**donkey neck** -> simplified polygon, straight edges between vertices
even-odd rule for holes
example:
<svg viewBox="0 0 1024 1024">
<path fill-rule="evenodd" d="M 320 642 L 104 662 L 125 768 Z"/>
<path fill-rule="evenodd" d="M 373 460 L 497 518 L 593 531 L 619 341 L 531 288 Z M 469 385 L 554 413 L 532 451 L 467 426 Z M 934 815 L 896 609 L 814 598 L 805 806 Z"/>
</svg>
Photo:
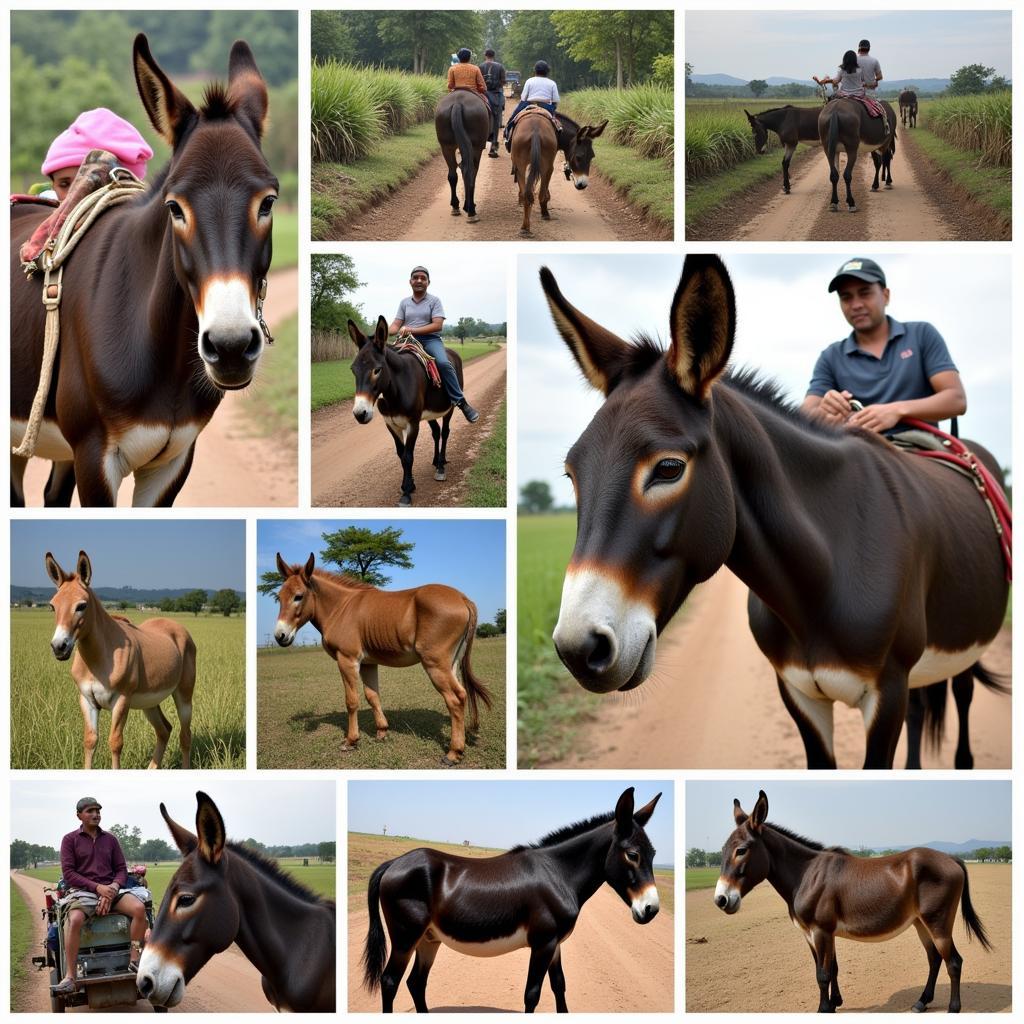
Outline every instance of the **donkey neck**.
<svg viewBox="0 0 1024 1024">
<path fill-rule="evenodd" d="M 328 620 L 343 612 L 360 593 L 360 588 L 347 586 L 343 582 L 316 569 L 314 575 L 317 586 L 314 611 L 309 620 L 322 635 Z M 325 596 L 329 598 L 331 607 L 327 609 L 323 604 Z"/>
<path fill-rule="evenodd" d="M 769 825 L 764 825 L 762 832 L 762 840 L 770 856 L 770 865 L 767 880 L 785 901 L 792 914 L 794 897 L 811 862 L 823 852 L 807 846 L 795 839 L 775 830 Z"/>
<path fill-rule="evenodd" d="M 605 881 L 605 862 L 612 837 L 613 825 L 609 823 L 563 841 L 543 851 L 556 862 L 564 873 L 565 880 L 575 893 L 579 908 L 592 897 Z"/>
<path fill-rule="evenodd" d="M 90 590 L 90 597 L 85 614 L 85 620 L 79 634 L 78 651 L 81 657 L 90 668 L 96 668 L 108 662 L 112 651 L 126 643 L 126 632 L 116 620 L 108 614 L 97 595 Z"/>
</svg>

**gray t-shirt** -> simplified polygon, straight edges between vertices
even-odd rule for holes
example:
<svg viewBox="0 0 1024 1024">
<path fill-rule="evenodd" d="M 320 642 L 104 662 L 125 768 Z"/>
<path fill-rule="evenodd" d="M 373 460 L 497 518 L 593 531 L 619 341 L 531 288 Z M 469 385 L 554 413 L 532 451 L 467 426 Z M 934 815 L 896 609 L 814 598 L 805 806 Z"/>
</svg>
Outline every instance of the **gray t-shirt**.
<svg viewBox="0 0 1024 1024">
<path fill-rule="evenodd" d="M 847 72 L 840 66 L 837 70 L 836 79 L 838 93 L 845 96 L 865 96 L 865 82 L 873 81 L 860 65 L 854 72 Z"/>
<path fill-rule="evenodd" d="M 858 62 L 864 77 L 865 84 L 869 89 L 873 87 L 878 78 L 882 76 L 882 71 L 879 60 L 869 54 L 858 54 Z"/>
<path fill-rule="evenodd" d="M 395 319 L 401 321 L 403 325 L 410 327 L 420 327 L 428 325 L 437 317 L 445 319 L 445 313 L 440 299 L 428 292 L 420 302 L 416 302 L 411 295 L 403 298 L 399 304 Z"/>
</svg>

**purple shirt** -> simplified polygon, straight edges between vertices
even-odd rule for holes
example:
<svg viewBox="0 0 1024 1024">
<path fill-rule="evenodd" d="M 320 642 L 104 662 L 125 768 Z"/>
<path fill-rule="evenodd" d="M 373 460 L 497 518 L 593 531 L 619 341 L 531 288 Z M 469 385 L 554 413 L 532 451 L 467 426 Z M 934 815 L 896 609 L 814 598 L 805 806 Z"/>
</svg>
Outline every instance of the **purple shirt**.
<svg viewBox="0 0 1024 1024">
<path fill-rule="evenodd" d="M 116 837 L 112 833 L 99 829 L 95 840 L 82 828 L 63 836 L 60 859 L 62 874 L 65 881 L 71 887 L 95 892 L 98 885 L 116 882 L 123 888 L 127 881 L 127 867 L 122 851 Z"/>
</svg>

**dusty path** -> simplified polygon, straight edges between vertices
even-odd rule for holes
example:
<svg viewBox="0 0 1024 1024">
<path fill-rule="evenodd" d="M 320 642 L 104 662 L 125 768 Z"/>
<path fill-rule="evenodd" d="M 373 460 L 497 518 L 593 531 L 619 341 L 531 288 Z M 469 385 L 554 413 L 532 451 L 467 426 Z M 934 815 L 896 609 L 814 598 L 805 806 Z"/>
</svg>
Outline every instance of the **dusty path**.
<svg viewBox="0 0 1024 1024">
<path fill-rule="evenodd" d="M 340 235 L 344 240 L 465 241 L 518 239 L 522 220 L 521 210 L 517 204 L 518 188 L 512 178 L 510 157 L 502 145 L 497 160 L 482 156 L 475 191 L 475 199 L 480 221 L 470 225 L 466 216 L 452 217 L 446 163 L 439 151 L 404 187 L 345 226 Z M 604 180 L 592 176 L 587 189 L 579 191 L 563 177 L 563 157 L 558 154 L 550 184 L 550 221 L 542 221 L 537 205 L 530 221 L 535 241 L 651 240 L 655 236 L 646 220 Z M 464 196 L 461 175 L 457 192 L 461 202 Z M 507 101 L 506 116 L 514 109 L 513 101 Z M 599 169 L 599 154 L 593 168 Z"/>
<path fill-rule="evenodd" d="M 295 506 L 297 502 L 297 442 L 295 434 L 290 433 L 280 438 L 256 436 L 252 411 L 260 406 L 259 380 L 275 372 L 274 363 L 275 349 L 271 346 L 262 357 L 255 384 L 242 391 L 228 393 L 210 422 L 198 437 L 192 470 L 175 503 L 177 507 Z M 265 313 L 272 331 L 295 314 L 298 307 L 298 273 L 295 267 L 273 273 L 269 279 Z M 25 473 L 26 503 L 41 506 L 42 497 L 51 464 L 40 459 L 31 459 Z M 118 494 L 117 507 L 131 507 L 135 479 L 130 476 L 123 481 Z M 78 508 L 79 502 L 76 490 L 72 505 Z"/>
<path fill-rule="evenodd" d="M 573 758 L 562 763 L 547 763 L 544 767 L 798 769 L 807 767 L 802 741 L 779 695 L 773 670 L 757 647 L 747 625 L 747 588 L 725 568 L 690 596 L 685 610 L 660 637 L 655 672 L 639 690 L 620 696 L 609 696 L 596 722 L 584 731 Z M 1009 768 L 1011 764 L 1010 701 L 977 685 L 970 713 L 971 740 L 977 769 Z M 864 762 L 865 734 L 861 713 L 838 703 L 834 707 L 836 757 L 839 768 L 857 768 Z M 921 754 L 924 768 L 953 768 L 957 715 L 950 697 L 946 722 L 946 739 L 937 757 L 926 751 Z M 1004 629 L 983 660 L 987 667 L 1007 674 L 1010 670 L 1010 633 Z M 905 764 L 905 732 L 897 748 L 895 766 Z"/>
<path fill-rule="evenodd" d="M 566 999 L 571 1012 L 667 1013 L 673 1011 L 673 951 L 674 917 L 664 910 L 648 925 L 635 925 L 627 907 L 609 887 L 603 886 L 584 906 L 573 934 L 562 945 L 562 961 L 566 982 Z M 521 1012 L 530 954 L 528 948 L 493 957 L 468 957 L 445 947 L 440 950 L 428 980 L 427 999 L 431 1012 Z M 380 994 L 371 995 L 361 986 L 362 972 L 360 961 L 368 924 L 368 914 L 363 911 L 348 916 L 349 1012 L 380 1012 Z M 413 1012 L 414 1006 L 403 981 L 394 1005 L 395 1012 Z M 537 1012 L 555 1012 L 549 982 L 545 979 Z"/>
<path fill-rule="evenodd" d="M 214 957 L 189 984 L 183 1001 L 170 1012 L 273 1012 L 263 993 L 259 973 L 233 944 L 227 951 Z M 13 870 L 10 876 L 25 897 L 32 913 L 34 934 L 30 955 L 38 955 L 44 936 L 44 925 L 39 910 L 44 904 L 44 882 Z M 12 1011 L 50 1013 L 49 988 L 49 971 L 37 972 L 32 968 L 23 997 Z M 151 1004 L 141 999 L 135 1006 L 134 1012 L 152 1012 Z M 92 1012 L 83 1006 L 67 1012 Z M 133 1012 L 129 1007 L 122 1012 Z"/>
<path fill-rule="evenodd" d="M 817 1009 L 818 991 L 807 943 L 790 921 L 783 901 L 766 882 L 745 897 L 739 913 L 729 917 L 713 905 L 713 889 L 694 890 L 686 894 L 686 1005 L 687 1012 L 778 1013 L 811 1012 Z M 1009 1012 L 1012 1008 L 1011 973 L 1011 868 L 1007 865 L 969 865 L 971 899 L 994 947 L 987 953 L 976 940 L 968 942 L 959 910 L 953 938 L 963 958 L 961 993 L 963 1012 Z M 927 975 L 927 960 L 913 927 L 892 940 L 874 943 L 838 940 L 839 987 L 845 1003 L 839 1012 L 908 1012 L 922 991 Z M 941 966 L 931 1011 L 945 1013 L 950 993 L 946 969 Z M 725 839 L 732 825 L 729 807 L 723 808 L 721 839 Z M 830 837 L 817 834 L 811 838 L 827 843 Z"/>
<path fill-rule="evenodd" d="M 387 507 L 396 505 L 401 492 L 402 471 L 389 430 L 378 414 L 369 424 L 359 424 L 353 416 L 351 400 L 319 410 L 312 415 L 312 489 L 314 506 Z M 484 440 L 492 434 L 505 390 L 508 349 L 503 345 L 498 352 L 480 357 L 465 365 L 465 393 L 482 415 L 476 425 L 468 425 L 458 410 L 453 416 L 447 450 L 447 481 L 441 484 L 433 480 L 433 441 L 428 423 L 421 424 L 413 470 L 416 486 L 412 507 L 456 507 L 465 497 L 469 472 Z"/>
</svg>

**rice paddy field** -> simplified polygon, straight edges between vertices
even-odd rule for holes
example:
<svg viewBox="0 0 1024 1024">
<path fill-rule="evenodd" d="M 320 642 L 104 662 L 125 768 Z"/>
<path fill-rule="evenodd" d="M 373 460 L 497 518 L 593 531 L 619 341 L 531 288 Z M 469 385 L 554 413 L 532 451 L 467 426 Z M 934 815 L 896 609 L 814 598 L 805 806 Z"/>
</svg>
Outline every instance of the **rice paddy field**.
<svg viewBox="0 0 1024 1024">
<path fill-rule="evenodd" d="M 71 662 L 57 662 L 48 646 L 53 630 L 53 615 L 49 607 L 10 610 L 11 655 L 11 767 L 17 769 L 80 769 L 83 765 L 82 720 L 76 686 L 71 676 Z M 245 765 L 245 616 L 146 613 L 124 612 L 134 623 L 158 616 L 178 620 L 191 634 L 197 647 L 197 677 L 193 701 L 192 768 L 242 769 Z M 156 741 L 154 731 L 140 710 L 130 712 L 124 731 L 123 768 L 145 769 Z M 172 724 L 172 733 L 163 761 L 163 768 L 180 768 L 179 726 L 173 702 L 169 697 L 161 707 Z M 101 713 L 94 767 L 109 768 L 111 763 L 107 740 L 111 714 Z"/>
</svg>

